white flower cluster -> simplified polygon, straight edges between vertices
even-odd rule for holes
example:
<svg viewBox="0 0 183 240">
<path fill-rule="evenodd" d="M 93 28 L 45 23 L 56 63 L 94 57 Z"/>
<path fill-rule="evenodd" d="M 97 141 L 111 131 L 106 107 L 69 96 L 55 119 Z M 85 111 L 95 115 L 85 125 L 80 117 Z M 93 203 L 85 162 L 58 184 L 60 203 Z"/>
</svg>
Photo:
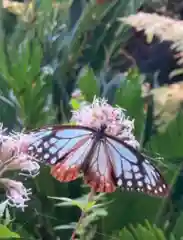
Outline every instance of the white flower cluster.
<svg viewBox="0 0 183 240">
<path fill-rule="evenodd" d="M 73 114 L 71 120 L 72 121 L 79 125 L 85 126 L 96 129 L 101 129 L 102 126 L 106 126 L 105 133 L 116 137 L 135 148 L 139 148 L 139 144 L 135 137 L 133 133 L 134 127 L 134 120 L 130 120 L 125 114 L 125 110 L 119 107 L 112 107 L 112 106 L 108 104 L 106 100 L 102 98 L 94 98 L 93 103 L 91 104 L 86 105 L 82 106 L 79 110 L 75 111 L 73 111 Z"/>
<path fill-rule="evenodd" d="M 28 135 L 21 133 L 17 133 L 5 134 L 6 129 L 3 129 L 3 125 L 1 123 L 0 128 L 0 182 L 4 187 L 6 191 L 7 200 L 9 205 L 24 209 L 28 205 L 25 203 L 29 200 L 29 196 L 31 193 L 30 189 L 26 189 L 22 182 L 3 177 L 3 174 L 8 171 L 13 171 L 18 170 L 20 174 L 24 175 L 28 175 L 32 177 L 36 176 L 39 172 L 40 166 L 31 156 L 27 154 L 27 149 L 29 144 L 32 140 L 30 135 Z"/>
</svg>

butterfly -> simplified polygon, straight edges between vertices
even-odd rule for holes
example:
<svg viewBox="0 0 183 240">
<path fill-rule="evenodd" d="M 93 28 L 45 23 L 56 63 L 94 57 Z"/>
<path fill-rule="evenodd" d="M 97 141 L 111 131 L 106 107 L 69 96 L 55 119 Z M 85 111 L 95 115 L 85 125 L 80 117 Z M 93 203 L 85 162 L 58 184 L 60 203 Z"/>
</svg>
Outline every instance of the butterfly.
<svg viewBox="0 0 183 240">
<path fill-rule="evenodd" d="M 97 192 L 114 192 L 118 186 L 123 190 L 143 192 L 149 195 L 162 197 L 168 195 L 168 186 L 160 172 L 138 151 L 116 137 L 109 135 L 105 133 L 105 126 L 98 130 L 88 127 L 73 125 L 54 125 L 56 126 L 45 127 L 32 131 L 31 134 L 34 140 L 28 147 L 28 153 L 31 154 L 41 162 L 51 165 L 51 175 L 61 182 L 68 182 L 77 179 L 81 173 L 83 173 L 85 182 Z"/>
</svg>

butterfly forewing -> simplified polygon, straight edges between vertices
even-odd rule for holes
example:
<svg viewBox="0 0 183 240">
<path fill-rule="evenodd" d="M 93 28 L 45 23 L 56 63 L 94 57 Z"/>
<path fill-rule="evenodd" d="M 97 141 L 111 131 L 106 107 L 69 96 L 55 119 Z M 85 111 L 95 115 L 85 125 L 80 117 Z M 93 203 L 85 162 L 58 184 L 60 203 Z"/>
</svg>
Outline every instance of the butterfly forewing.
<svg viewBox="0 0 183 240">
<path fill-rule="evenodd" d="M 29 154 L 31 154 L 41 162 L 44 162 L 49 164 L 53 164 L 67 156 L 70 152 L 74 150 L 75 150 L 77 153 L 76 148 L 82 147 L 82 148 L 84 152 L 84 143 L 92 139 L 92 133 L 86 130 L 81 129 L 77 129 L 76 131 L 70 128 L 67 129 L 63 128 L 58 129 L 53 127 L 53 128 L 49 127 L 51 128 L 45 128 L 38 131 L 32 132 L 31 134 L 34 141 L 29 147 L 28 150 Z"/>
<path fill-rule="evenodd" d="M 168 194 L 168 188 L 166 183 L 164 179 L 156 168 L 146 159 L 139 153 L 133 149 L 129 146 L 113 139 L 107 137 L 108 154 L 110 155 L 110 159 L 112 159 L 113 168 L 115 173 L 116 180 L 116 184 L 123 189 L 125 189 L 130 191 L 135 190 L 135 191 L 144 192 L 151 195 L 160 196 L 164 196 Z"/>
</svg>

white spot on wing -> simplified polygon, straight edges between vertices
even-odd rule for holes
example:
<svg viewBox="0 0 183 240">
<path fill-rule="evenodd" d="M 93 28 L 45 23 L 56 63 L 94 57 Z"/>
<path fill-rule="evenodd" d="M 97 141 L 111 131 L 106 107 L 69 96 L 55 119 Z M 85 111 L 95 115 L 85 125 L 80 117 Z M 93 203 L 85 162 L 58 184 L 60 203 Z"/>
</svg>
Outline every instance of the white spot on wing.
<svg viewBox="0 0 183 240">
<path fill-rule="evenodd" d="M 46 160 L 51 156 L 47 153 L 45 154 L 44 155 L 44 159 Z"/>
<path fill-rule="evenodd" d="M 48 142 L 44 142 L 44 148 L 49 148 L 49 146 Z"/>
<path fill-rule="evenodd" d="M 147 189 L 150 190 L 153 188 L 149 185 L 147 185 Z"/>
<path fill-rule="evenodd" d="M 39 147 L 37 150 L 38 153 L 41 153 L 43 151 L 42 147 Z"/>
<path fill-rule="evenodd" d="M 132 186 L 132 181 L 129 180 L 127 183 L 127 186 L 130 187 Z"/>
<path fill-rule="evenodd" d="M 57 151 L 57 149 L 55 147 L 51 147 L 50 149 L 49 147 L 49 151 L 51 154 L 55 154 Z"/>
<path fill-rule="evenodd" d="M 141 187 L 143 186 L 143 182 L 142 181 L 138 181 L 137 184 L 140 188 Z"/>
<path fill-rule="evenodd" d="M 123 182 L 122 181 L 120 178 L 117 182 L 117 185 L 121 186 Z"/>
<path fill-rule="evenodd" d="M 55 157 L 51 159 L 50 162 L 51 164 L 55 164 L 57 160 L 57 158 Z"/>
</svg>

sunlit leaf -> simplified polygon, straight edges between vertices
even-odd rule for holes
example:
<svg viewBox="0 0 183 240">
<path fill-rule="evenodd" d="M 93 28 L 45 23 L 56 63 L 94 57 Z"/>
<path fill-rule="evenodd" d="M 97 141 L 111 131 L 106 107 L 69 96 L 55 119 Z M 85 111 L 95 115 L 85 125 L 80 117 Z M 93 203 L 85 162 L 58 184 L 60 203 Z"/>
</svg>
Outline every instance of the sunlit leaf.
<svg viewBox="0 0 183 240">
<path fill-rule="evenodd" d="M 84 205 L 84 212 L 88 212 L 91 208 L 92 209 L 96 202 L 97 201 L 91 201 L 87 203 L 85 207 Z"/>
<path fill-rule="evenodd" d="M 7 237 L 7 239 L 10 238 L 20 238 L 20 236 L 16 233 L 11 231 L 5 226 L 1 224 L 0 225 L 0 238 L 6 239 Z"/>
<path fill-rule="evenodd" d="M 77 100 L 72 98 L 70 102 L 71 106 L 73 110 L 78 110 L 80 108 L 80 104 L 78 100 L 77 102 Z"/>
</svg>

